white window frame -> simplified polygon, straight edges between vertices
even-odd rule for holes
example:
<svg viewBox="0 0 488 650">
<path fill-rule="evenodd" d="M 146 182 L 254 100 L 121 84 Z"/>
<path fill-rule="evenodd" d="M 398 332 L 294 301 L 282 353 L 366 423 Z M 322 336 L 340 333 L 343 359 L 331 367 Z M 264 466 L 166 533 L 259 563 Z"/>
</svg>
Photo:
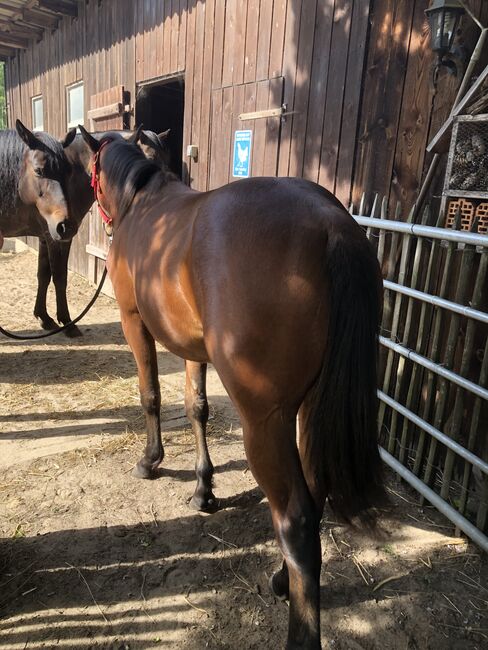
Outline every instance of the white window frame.
<svg viewBox="0 0 488 650">
<path fill-rule="evenodd" d="M 77 82 L 66 87 L 66 105 L 67 125 L 68 129 L 75 128 L 79 125 L 78 124 L 84 125 L 84 117 L 85 109 L 84 104 L 85 102 L 84 85 L 83 79 Z M 81 119 L 70 120 L 70 92 L 75 89 L 80 87 L 84 88 L 83 89 L 83 115 Z"/>
<path fill-rule="evenodd" d="M 31 104 L 32 120 L 33 130 L 38 131 L 44 131 L 44 112 L 43 95 L 42 94 L 31 97 Z M 35 110 L 35 104 L 40 101 L 42 102 L 42 122 L 40 125 L 35 122 L 36 113 Z"/>
</svg>

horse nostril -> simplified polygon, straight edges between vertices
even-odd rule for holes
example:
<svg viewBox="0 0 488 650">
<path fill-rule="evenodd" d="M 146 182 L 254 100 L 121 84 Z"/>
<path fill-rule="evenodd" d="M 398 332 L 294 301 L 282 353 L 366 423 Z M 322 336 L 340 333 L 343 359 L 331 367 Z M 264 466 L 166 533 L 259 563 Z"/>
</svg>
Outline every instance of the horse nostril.
<svg viewBox="0 0 488 650">
<path fill-rule="evenodd" d="M 56 228 L 57 233 L 62 237 L 66 234 L 66 230 L 67 230 L 65 222 L 62 222 L 58 224 Z"/>
</svg>

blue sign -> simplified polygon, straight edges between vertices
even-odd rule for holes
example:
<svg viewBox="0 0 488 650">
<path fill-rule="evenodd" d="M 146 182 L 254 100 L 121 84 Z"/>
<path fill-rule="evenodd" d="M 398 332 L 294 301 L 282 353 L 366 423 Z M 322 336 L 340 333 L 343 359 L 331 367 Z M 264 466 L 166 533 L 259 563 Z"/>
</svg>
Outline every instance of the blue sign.
<svg viewBox="0 0 488 650">
<path fill-rule="evenodd" d="M 250 175 L 251 147 L 252 139 L 252 130 L 235 131 L 234 145 L 233 168 L 233 177 L 240 178 L 248 178 Z"/>
</svg>

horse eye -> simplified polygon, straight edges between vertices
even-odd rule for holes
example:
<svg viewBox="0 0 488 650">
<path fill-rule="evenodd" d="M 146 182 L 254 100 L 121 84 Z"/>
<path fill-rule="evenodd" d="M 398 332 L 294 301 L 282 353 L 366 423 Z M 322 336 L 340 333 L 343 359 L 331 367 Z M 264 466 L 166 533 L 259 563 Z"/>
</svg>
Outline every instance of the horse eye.
<svg viewBox="0 0 488 650">
<path fill-rule="evenodd" d="M 35 175 L 39 177 L 42 177 L 43 175 L 43 169 L 41 168 L 36 168 L 35 171 Z"/>
<path fill-rule="evenodd" d="M 39 197 L 42 197 L 44 193 L 42 190 L 39 190 Z"/>
</svg>

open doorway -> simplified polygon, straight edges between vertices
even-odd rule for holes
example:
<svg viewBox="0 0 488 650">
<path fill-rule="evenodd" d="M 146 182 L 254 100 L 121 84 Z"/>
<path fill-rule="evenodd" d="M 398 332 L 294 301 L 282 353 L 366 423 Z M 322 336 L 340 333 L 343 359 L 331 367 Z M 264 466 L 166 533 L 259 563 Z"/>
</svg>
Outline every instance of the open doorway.
<svg viewBox="0 0 488 650">
<path fill-rule="evenodd" d="M 167 142 L 170 153 L 170 168 L 178 177 L 182 179 L 183 149 L 184 94 L 184 79 L 179 77 L 142 84 L 138 89 L 136 103 L 136 125 L 143 124 L 146 129 L 159 133 L 171 129 Z"/>
</svg>

